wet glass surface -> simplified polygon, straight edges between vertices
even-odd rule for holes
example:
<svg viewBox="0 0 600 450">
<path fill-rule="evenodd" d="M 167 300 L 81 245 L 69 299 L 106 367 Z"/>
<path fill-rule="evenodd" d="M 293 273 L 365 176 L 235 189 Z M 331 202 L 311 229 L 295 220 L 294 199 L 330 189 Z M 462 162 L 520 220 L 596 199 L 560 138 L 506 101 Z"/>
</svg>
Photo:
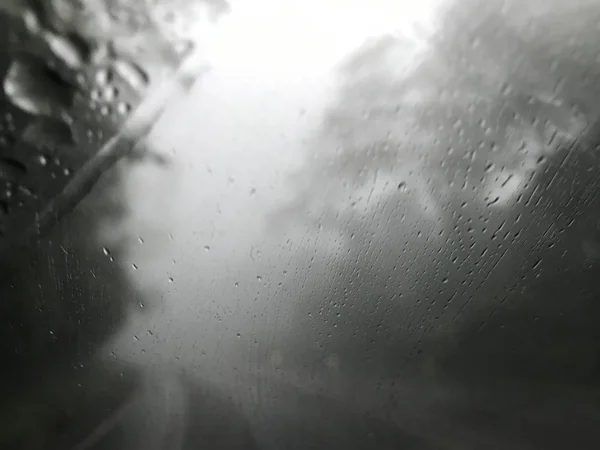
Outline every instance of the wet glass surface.
<svg viewBox="0 0 600 450">
<path fill-rule="evenodd" d="M 2 61 L 4 117 L 0 117 L 0 347 L 5 368 L 0 373 L 0 447 L 23 449 L 533 449 L 600 449 L 599 271 L 600 227 L 598 212 L 600 62 L 598 56 L 600 6 L 593 1 L 409 1 L 199 2 L 114 1 L 96 4 L 63 0 L 51 4 L 8 0 L 0 9 L 10 56 Z M 39 221 L 49 203 L 51 219 Z"/>
</svg>

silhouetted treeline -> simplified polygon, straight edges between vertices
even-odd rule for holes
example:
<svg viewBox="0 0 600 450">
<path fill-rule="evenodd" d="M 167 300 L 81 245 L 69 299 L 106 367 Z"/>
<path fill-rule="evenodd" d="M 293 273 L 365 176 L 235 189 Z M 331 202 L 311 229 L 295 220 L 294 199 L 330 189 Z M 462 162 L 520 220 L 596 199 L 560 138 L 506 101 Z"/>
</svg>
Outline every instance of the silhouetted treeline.
<svg viewBox="0 0 600 450">
<path fill-rule="evenodd" d="M 70 380 L 92 360 L 101 345 L 124 324 L 131 309 L 140 304 L 140 294 L 125 276 L 122 266 L 118 263 L 121 250 L 119 245 L 105 249 L 98 236 L 100 228 L 114 221 L 124 220 L 125 213 L 117 180 L 109 174 L 103 182 L 105 190 L 96 191 L 72 213 L 65 217 L 48 234 L 26 246 L 18 246 L 18 254 L 3 254 L 1 259 L 0 300 L 0 350 L 3 369 L 0 376 L 3 410 L 2 422 L 18 434 L 20 425 L 28 426 L 32 423 L 15 424 L 13 419 L 39 421 L 56 406 L 45 398 L 44 390 L 60 390 L 62 396 L 70 396 L 67 388 L 61 388 L 61 380 Z M 8 438 L 7 433 L 3 425 L 2 438 Z M 107 189 L 111 181 L 117 184 Z M 15 411 L 27 412 L 21 415 Z"/>
</svg>

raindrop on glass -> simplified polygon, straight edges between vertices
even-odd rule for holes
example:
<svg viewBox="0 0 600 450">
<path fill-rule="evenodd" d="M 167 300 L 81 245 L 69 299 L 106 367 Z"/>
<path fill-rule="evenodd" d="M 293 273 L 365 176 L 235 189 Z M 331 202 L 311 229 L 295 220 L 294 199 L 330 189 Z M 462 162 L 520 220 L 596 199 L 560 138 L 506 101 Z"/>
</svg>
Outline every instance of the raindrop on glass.
<svg viewBox="0 0 600 450">
<path fill-rule="evenodd" d="M 146 88 L 149 82 L 149 78 L 145 71 L 144 71 L 138 66 L 130 62 L 120 60 L 115 63 L 115 70 L 123 79 L 123 80 L 133 88 L 137 90 L 141 90 Z"/>
</svg>

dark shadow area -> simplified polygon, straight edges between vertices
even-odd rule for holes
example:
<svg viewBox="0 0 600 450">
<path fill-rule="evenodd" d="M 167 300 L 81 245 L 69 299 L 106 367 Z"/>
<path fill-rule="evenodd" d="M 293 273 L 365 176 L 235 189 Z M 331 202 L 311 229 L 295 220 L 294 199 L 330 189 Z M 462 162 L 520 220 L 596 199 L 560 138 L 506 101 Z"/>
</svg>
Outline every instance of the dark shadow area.
<svg viewBox="0 0 600 450">
<path fill-rule="evenodd" d="M 68 404 L 72 379 L 91 362 L 100 346 L 123 326 L 131 309 L 141 302 L 140 294 L 128 281 L 119 263 L 120 248 L 111 248 L 105 252 L 99 240 L 98 226 L 122 220 L 127 213 L 118 196 L 119 188 L 115 185 L 114 192 L 110 188 L 99 196 L 96 192 L 41 239 L 19 248 L 19 254 L 2 254 L 1 313 L 2 322 L 1 337 L 3 369 L 0 385 L 3 393 L 3 439 L 10 438 L 11 433 L 20 436 L 29 426 L 43 434 L 45 427 L 50 425 L 57 404 Z"/>
<path fill-rule="evenodd" d="M 149 448 L 150 443 L 164 449 L 182 448 L 254 449 L 250 431 L 237 405 L 220 389 L 186 375 L 179 370 L 148 369 L 117 360 L 104 345 L 127 324 L 131 315 L 148 314 L 154 303 L 151 294 L 132 284 L 121 261 L 126 242 L 112 241 L 110 247 L 103 246 L 99 231 L 108 227 L 120 228 L 128 216 L 122 182 L 129 168 L 145 157 L 139 154 L 130 161 L 121 161 L 118 168 L 105 174 L 89 196 L 45 235 L 18 254 L 2 255 L 0 293 L 1 344 L 0 348 L 3 365 L 0 382 L 2 392 L 0 442 L 2 448 L 27 449 L 115 449 Z"/>
<path fill-rule="evenodd" d="M 0 41 L 7 49 L 0 59 L 0 114 L 0 325 L 0 448 L 20 450 L 179 449 L 254 449 L 253 439 L 238 406 L 220 390 L 175 369 L 160 371 L 119 360 L 107 345 L 136 316 L 153 311 L 158 296 L 132 281 L 123 262 L 131 230 L 122 231 L 131 213 L 124 185 L 128 174 L 141 161 L 167 166 L 169 162 L 149 148 L 137 148 L 103 173 L 99 181 L 86 179 L 78 185 L 92 192 L 75 193 L 64 208 L 50 210 L 55 217 L 39 219 L 50 202 L 65 196 L 65 185 L 115 132 L 115 124 L 89 113 L 87 105 L 77 104 L 75 117 L 68 117 L 76 101 L 85 102 L 84 86 L 74 84 L 74 72 L 63 79 L 55 61 L 45 60 L 48 49 L 36 48 L 18 20 L 29 4 L 44 27 L 64 32 L 81 27 L 79 9 L 66 26 L 60 14 L 72 14 L 76 4 L 64 3 L 60 11 L 55 3 L 27 1 L 7 4 L 10 17 L 0 13 Z M 206 2 L 215 17 L 227 11 L 227 3 L 220 0 Z M 95 14 L 109 6 L 123 9 L 126 3 L 93 4 Z M 69 95 L 60 96 L 56 86 L 67 89 Z M 134 142 L 123 142 L 124 148 L 134 147 Z"/>
</svg>

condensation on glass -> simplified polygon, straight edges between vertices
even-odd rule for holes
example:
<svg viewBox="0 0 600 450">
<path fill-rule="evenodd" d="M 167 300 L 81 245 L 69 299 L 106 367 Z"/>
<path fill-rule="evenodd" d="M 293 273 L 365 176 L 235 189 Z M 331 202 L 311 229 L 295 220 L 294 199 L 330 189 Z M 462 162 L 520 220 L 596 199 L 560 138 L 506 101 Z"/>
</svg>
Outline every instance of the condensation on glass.
<svg viewBox="0 0 600 450">
<path fill-rule="evenodd" d="M 365 1 L 159 1 L 6 1 L 0 8 L 0 40 L 8 50 L 2 60 L 0 114 L 0 345 L 7 368 L 0 378 L 0 448 L 149 449 L 511 449 L 600 449 L 598 393 L 600 292 L 597 276 L 600 252 L 598 129 L 600 6 L 594 1 Z"/>
</svg>

